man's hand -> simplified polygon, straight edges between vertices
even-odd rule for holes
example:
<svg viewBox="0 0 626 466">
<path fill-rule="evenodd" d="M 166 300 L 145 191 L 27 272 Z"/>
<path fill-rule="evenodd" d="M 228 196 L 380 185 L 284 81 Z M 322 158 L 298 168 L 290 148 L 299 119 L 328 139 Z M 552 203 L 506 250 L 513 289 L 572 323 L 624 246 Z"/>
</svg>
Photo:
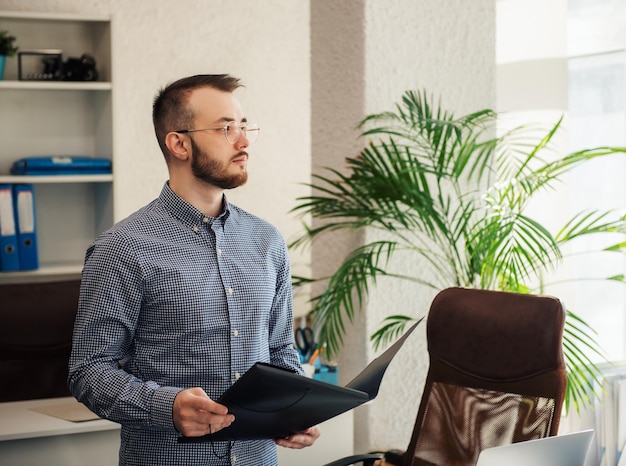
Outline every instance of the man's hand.
<svg viewBox="0 0 626 466">
<path fill-rule="evenodd" d="M 230 425 L 234 420 L 234 416 L 228 413 L 228 408 L 214 401 L 199 387 L 195 387 L 179 392 L 174 401 L 173 408 L 173 419 L 175 428 L 184 436 L 197 437 L 216 432 Z"/>
<path fill-rule="evenodd" d="M 288 437 L 284 438 L 275 439 L 275 443 L 280 446 L 296 449 L 301 449 L 313 445 L 317 439 L 321 435 L 321 431 L 318 426 L 314 426 L 309 428 L 304 431 L 294 434 Z"/>
</svg>

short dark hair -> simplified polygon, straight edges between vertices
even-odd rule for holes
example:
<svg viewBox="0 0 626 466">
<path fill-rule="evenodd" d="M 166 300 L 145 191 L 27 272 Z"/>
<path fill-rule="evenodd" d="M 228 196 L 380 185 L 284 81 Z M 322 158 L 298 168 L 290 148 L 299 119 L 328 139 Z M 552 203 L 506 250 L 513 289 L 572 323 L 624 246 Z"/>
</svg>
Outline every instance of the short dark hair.
<svg viewBox="0 0 626 466">
<path fill-rule="evenodd" d="M 165 142 L 165 137 L 169 132 L 179 129 L 188 129 L 193 122 L 194 116 L 188 105 L 188 97 L 193 90 L 203 87 L 209 87 L 226 92 L 233 92 L 240 87 L 243 87 L 239 79 L 227 74 L 220 74 L 216 75 L 197 75 L 183 78 L 169 84 L 160 90 L 154 100 L 152 117 L 156 136 L 160 147 L 166 159 L 169 159 L 170 154 Z"/>
</svg>

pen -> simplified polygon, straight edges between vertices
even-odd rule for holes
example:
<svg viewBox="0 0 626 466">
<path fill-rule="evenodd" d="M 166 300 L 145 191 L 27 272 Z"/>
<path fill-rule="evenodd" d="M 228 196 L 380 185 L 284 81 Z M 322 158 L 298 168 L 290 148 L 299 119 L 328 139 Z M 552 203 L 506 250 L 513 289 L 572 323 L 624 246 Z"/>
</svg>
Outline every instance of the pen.
<svg viewBox="0 0 626 466">
<path fill-rule="evenodd" d="M 319 355 L 319 349 L 316 349 L 313 353 L 311 357 L 308 362 L 308 364 L 314 364 L 315 361 Z"/>
</svg>

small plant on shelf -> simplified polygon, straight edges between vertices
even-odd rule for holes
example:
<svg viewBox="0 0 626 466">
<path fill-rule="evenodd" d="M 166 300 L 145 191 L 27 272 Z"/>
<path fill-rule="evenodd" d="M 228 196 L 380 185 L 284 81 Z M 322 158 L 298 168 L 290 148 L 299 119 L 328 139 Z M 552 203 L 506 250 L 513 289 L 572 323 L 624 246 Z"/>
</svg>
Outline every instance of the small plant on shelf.
<svg viewBox="0 0 626 466">
<path fill-rule="evenodd" d="M 15 45 L 16 37 L 11 35 L 7 30 L 0 30 L 0 54 L 5 56 L 10 57 L 14 56 L 18 50 L 18 47 Z"/>
</svg>

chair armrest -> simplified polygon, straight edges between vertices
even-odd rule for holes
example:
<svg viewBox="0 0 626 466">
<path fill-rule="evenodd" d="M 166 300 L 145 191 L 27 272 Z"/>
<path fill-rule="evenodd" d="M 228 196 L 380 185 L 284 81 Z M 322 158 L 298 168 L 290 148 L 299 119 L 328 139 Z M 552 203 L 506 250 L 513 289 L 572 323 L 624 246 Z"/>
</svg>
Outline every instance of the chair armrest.
<svg viewBox="0 0 626 466">
<path fill-rule="evenodd" d="M 364 454 L 354 455 L 338 459 L 323 466 L 345 466 L 352 465 L 356 463 L 363 463 L 363 466 L 373 466 L 375 461 L 383 459 L 383 453 L 370 453 Z"/>
</svg>

